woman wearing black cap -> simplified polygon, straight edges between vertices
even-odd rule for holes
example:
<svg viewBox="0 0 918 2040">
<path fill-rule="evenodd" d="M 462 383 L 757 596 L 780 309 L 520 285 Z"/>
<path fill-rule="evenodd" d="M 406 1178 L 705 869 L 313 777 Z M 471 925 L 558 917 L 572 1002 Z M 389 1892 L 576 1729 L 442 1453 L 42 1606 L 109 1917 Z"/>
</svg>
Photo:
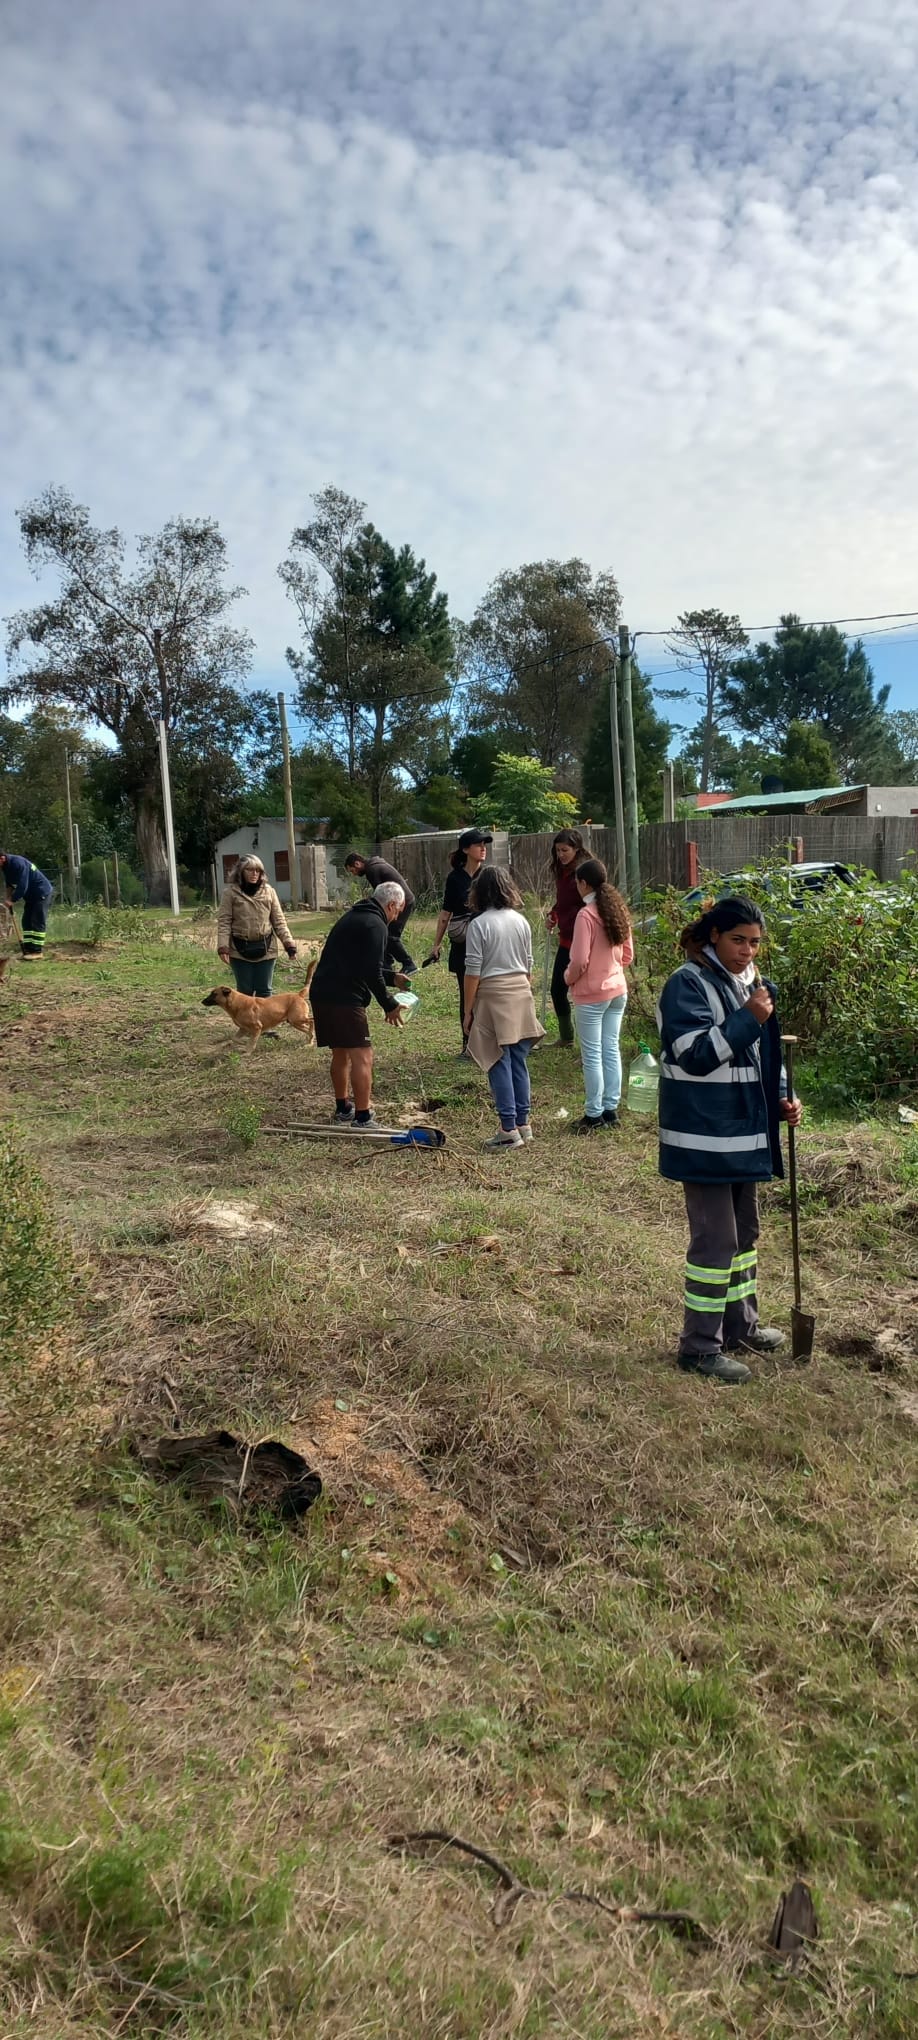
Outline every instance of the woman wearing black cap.
<svg viewBox="0 0 918 2040">
<path fill-rule="evenodd" d="M 458 980 L 459 1012 L 462 1045 L 460 1059 L 469 1059 L 464 1028 L 464 985 L 467 929 L 470 921 L 469 896 L 474 879 L 486 860 L 488 846 L 494 841 L 491 833 L 473 827 L 460 834 L 457 848 L 450 858 L 451 869 L 447 877 L 442 908 L 438 918 L 430 961 L 438 961 L 444 934 L 448 935 L 450 945 L 448 967 Z"/>
</svg>

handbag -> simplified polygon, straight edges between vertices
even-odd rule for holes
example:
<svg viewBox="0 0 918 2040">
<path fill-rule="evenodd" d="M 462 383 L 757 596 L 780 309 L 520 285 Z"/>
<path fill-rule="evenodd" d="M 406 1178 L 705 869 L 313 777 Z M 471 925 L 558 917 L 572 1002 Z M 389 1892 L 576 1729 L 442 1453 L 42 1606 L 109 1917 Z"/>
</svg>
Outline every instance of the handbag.
<svg viewBox="0 0 918 2040">
<path fill-rule="evenodd" d="M 233 940 L 233 946 L 241 959 L 250 962 L 256 962 L 266 960 L 270 946 L 270 938 L 266 936 L 244 939 L 234 935 Z"/>
</svg>

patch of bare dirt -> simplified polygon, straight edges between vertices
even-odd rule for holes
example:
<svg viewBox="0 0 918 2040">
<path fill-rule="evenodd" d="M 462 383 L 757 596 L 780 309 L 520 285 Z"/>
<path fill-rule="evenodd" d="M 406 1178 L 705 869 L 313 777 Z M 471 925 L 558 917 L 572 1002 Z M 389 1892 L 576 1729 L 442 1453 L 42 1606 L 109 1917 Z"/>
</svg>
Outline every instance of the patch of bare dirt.
<svg viewBox="0 0 918 2040">
<path fill-rule="evenodd" d="M 423 1555 L 441 1557 L 450 1555 L 447 1533 L 468 1521 L 454 1500 L 434 1488 L 420 1461 L 411 1457 L 411 1448 L 403 1442 L 391 1443 L 392 1422 L 340 1404 L 328 1396 L 316 1403 L 308 1418 L 308 1430 L 298 1432 L 290 1442 L 317 1469 L 330 1492 L 357 1494 L 399 1506 L 403 1527 L 410 1541 Z"/>
</svg>

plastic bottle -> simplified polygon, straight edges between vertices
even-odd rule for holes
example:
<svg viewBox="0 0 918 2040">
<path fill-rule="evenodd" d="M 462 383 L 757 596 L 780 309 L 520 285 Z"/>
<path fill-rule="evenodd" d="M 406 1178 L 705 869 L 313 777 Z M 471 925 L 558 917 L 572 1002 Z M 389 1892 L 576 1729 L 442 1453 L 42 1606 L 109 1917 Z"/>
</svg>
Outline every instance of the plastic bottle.
<svg viewBox="0 0 918 2040">
<path fill-rule="evenodd" d="M 656 1110 L 659 1086 L 659 1065 L 645 1044 L 641 1042 L 638 1055 L 630 1063 L 627 1098 L 629 1110 L 639 1113 L 651 1113 Z"/>
</svg>

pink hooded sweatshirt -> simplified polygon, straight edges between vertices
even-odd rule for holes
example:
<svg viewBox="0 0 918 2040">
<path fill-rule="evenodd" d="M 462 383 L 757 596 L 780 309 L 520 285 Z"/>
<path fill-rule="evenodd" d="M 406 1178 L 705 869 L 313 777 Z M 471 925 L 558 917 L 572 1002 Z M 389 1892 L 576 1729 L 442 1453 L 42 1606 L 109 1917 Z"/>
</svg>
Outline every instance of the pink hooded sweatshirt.
<svg viewBox="0 0 918 2040">
<path fill-rule="evenodd" d="M 634 961 L 634 948 L 630 933 L 624 944 L 611 944 L 605 932 L 592 895 L 586 898 L 574 925 L 569 964 L 564 974 L 571 998 L 577 1004 L 587 1004 L 614 999 L 626 993 L 625 968 Z"/>
</svg>

